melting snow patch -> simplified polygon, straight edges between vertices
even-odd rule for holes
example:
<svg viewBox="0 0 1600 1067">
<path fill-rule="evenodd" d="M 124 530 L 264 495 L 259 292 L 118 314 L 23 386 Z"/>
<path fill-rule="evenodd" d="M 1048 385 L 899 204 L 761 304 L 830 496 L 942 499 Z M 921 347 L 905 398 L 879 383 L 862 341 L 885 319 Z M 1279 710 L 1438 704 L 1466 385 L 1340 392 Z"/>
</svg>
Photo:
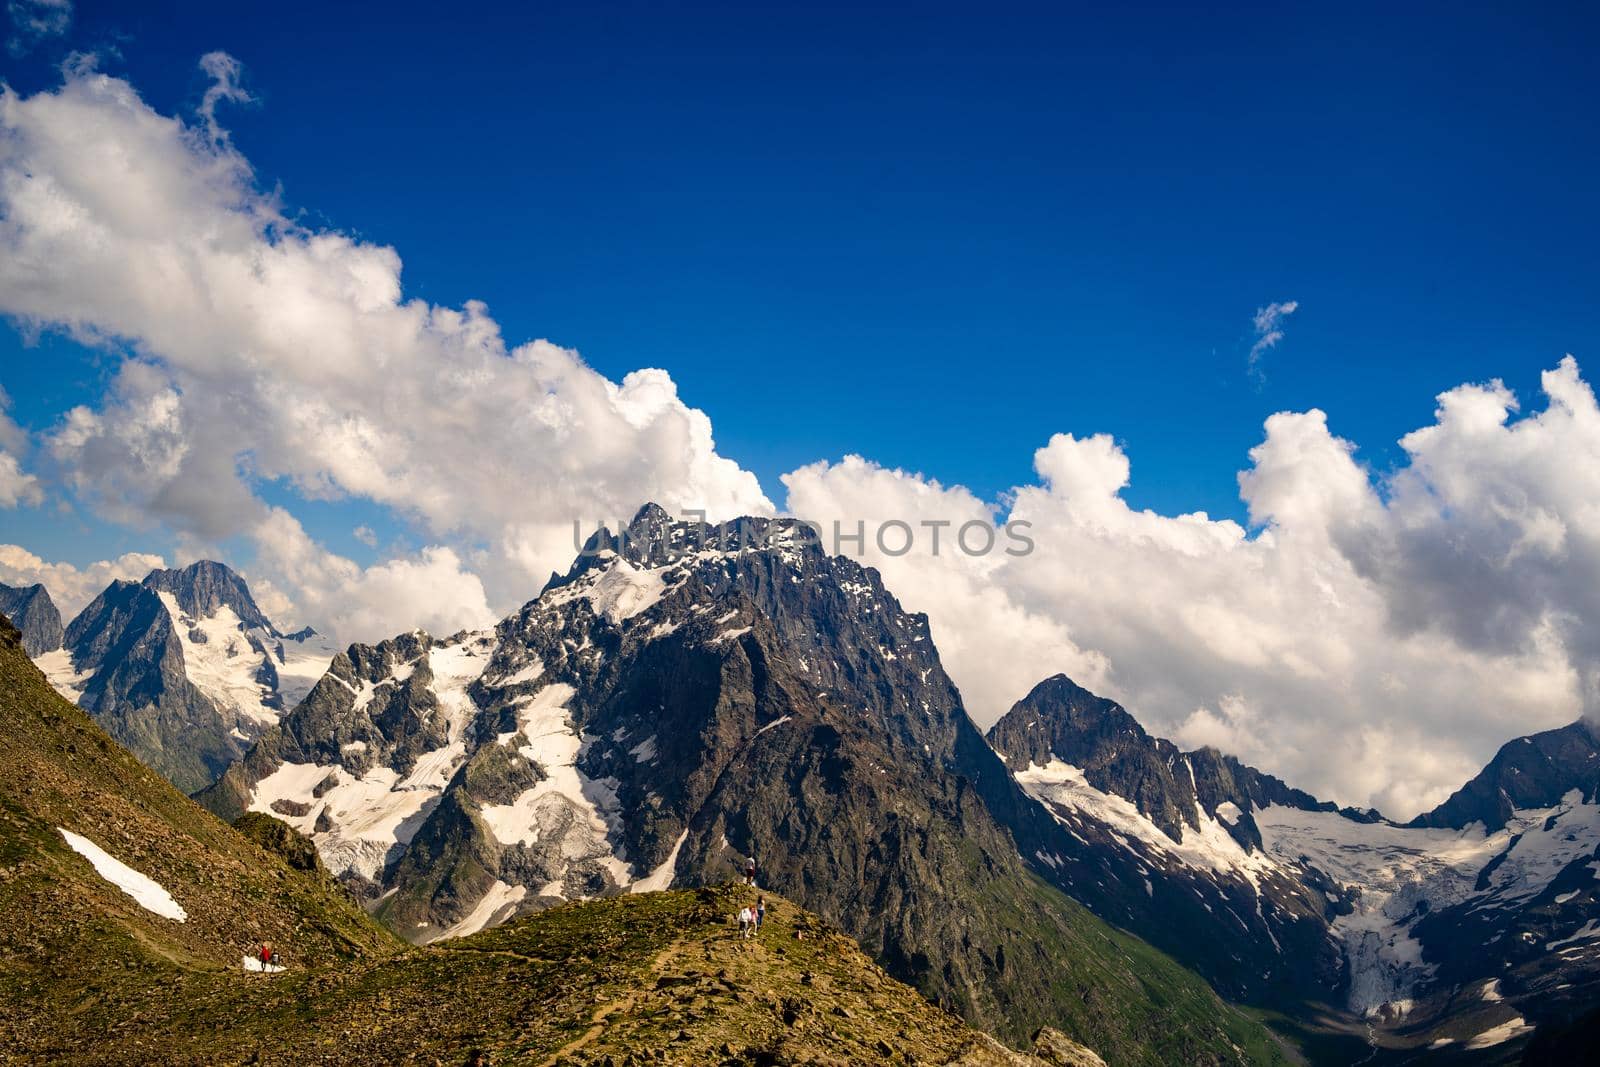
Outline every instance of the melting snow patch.
<svg viewBox="0 0 1600 1067">
<path fill-rule="evenodd" d="M 634 893 L 664 890 L 669 887 L 674 876 L 680 851 L 688 835 L 687 827 L 677 839 L 667 859 L 648 875 L 632 883 L 627 891 Z"/>
<path fill-rule="evenodd" d="M 1518 1015 L 1513 1018 L 1490 1029 L 1480 1033 L 1467 1042 L 1465 1047 L 1470 1050 L 1491 1047 L 1505 1042 L 1535 1029 Z"/>
<path fill-rule="evenodd" d="M 788 715 L 784 715 L 773 721 L 764 725 L 757 730 L 755 737 L 783 723 L 791 720 L 792 716 Z"/>
<path fill-rule="evenodd" d="M 515 908 L 527 895 L 527 887 L 520 885 L 512 885 L 500 880 L 496 881 L 468 914 L 433 940 L 468 936 L 510 918 Z"/>
<path fill-rule="evenodd" d="M 338 650 L 333 643 L 319 634 L 313 632 L 300 639 L 285 638 L 269 639 L 265 642 L 268 648 L 275 653 L 273 666 L 278 678 L 278 686 L 283 708 L 290 709 L 298 705 L 325 674 Z"/>
<path fill-rule="evenodd" d="M 73 668 L 70 650 L 63 648 L 39 655 L 33 661 L 54 688 L 64 697 L 75 704 L 82 696 L 83 690 L 93 675 L 93 671 L 78 672 Z"/>
<path fill-rule="evenodd" d="M 1226 801 L 1216 807 L 1216 817 L 1231 826 L 1235 825 L 1241 817 L 1242 813 L 1237 804 L 1231 801 Z"/>
<path fill-rule="evenodd" d="M 1586 922 L 1584 926 L 1567 938 L 1548 942 L 1545 947 L 1547 951 L 1554 950 L 1562 946 L 1572 944 L 1579 941 L 1600 937 L 1600 920 L 1591 919 Z"/>
<path fill-rule="evenodd" d="M 510 675 L 500 679 L 493 684 L 498 688 L 507 688 L 512 686 L 537 680 L 543 674 L 544 668 L 542 660 L 535 658 L 529 663 Z"/>
<path fill-rule="evenodd" d="M 615 624 L 644 612 L 661 599 L 666 589 L 662 575 L 656 570 L 635 568 L 625 559 L 618 559 L 598 576 L 553 591 L 546 603 L 555 606 L 580 598 L 587 599 L 595 613 Z"/>
<path fill-rule="evenodd" d="M 184 614 L 173 593 L 162 591 L 157 594 L 171 619 L 182 650 L 186 674 L 192 683 L 208 695 L 259 724 L 269 724 L 277 721 L 278 713 L 263 703 L 272 693 L 257 680 L 264 654 L 251 642 L 233 608 L 223 605 L 209 618 L 195 619 Z"/>
<path fill-rule="evenodd" d="M 1142 814 L 1134 804 L 1119 795 L 1104 793 L 1090 785 L 1080 769 L 1053 758 L 1044 768 L 1032 764 L 1015 778 L 1029 794 L 1046 803 L 1060 821 L 1063 809 L 1088 816 L 1102 824 L 1131 850 L 1163 854 L 1196 869 L 1221 873 L 1230 873 L 1254 884 L 1258 874 L 1276 869 L 1276 863 L 1258 853 L 1245 851 L 1220 823 L 1197 808 L 1198 827 L 1185 826 L 1182 841 L 1175 841 Z"/>
<path fill-rule="evenodd" d="M 243 956 L 242 961 L 243 970 L 254 972 L 279 973 L 286 969 L 281 965 L 273 965 L 269 963 L 264 963 L 258 958 L 251 956 Z"/>
<path fill-rule="evenodd" d="M 480 814 L 496 841 L 506 845 L 535 843 L 548 831 L 563 834 L 561 853 L 570 863 L 592 858 L 608 869 L 619 886 L 628 883 L 631 873 L 608 844 L 618 806 L 614 779 L 588 779 L 575 765 L 585 743 L 572 724 L 566 705 L 576 691 L 567 684 L 551 684 L 518 706 L 518 729 L 528 741 L 518 751 L 539 764 L 547 777 L 506 804 L 484 806 Z"/>
<path fill-rule="evenodd" d="M 435 801 L 444 781 L 438 778 L 433 785 L 412 781 L 430 765 L 426 755 L 413 775 L 402 783 L 392 768 L 375 766 L 365 777 L 357 779 L 341 768 L 311 764 L 282 763 L 273 773 L 257 783 L 248 810 L 268 813 L 313 837 L 321 856 L 335 875 L 353 871 L 375 880 L 392 846 L 408 843 Z M 281 798 L 311 805 L 304 815 L 294 816 L 272 810 L 272 804 Z M 312 791 L 331 774 L 336 782 L 318 802 Z M 319 812 L 327 814 L 333 829 L 319 833 L 314 829 Z M 454 745 L 428 755 L 453 751 Z"/>
<path fill-rule="evenodd" d="M 643 741 L 632 747 L 629 752 L 637 763 L 649 763 L 657 758 L 656 736 L 652 735 Z"/>
<path fill-rule="evenodd" d="M 182 922 L 187 920 L 186 912 L 159 883 L 115 859 L 93 842 L 58 826 L 59 831 L 72 849 L 89 861 L 99 875 L 136 901 L 140 906 L 160 916 Z"/>
</svg>

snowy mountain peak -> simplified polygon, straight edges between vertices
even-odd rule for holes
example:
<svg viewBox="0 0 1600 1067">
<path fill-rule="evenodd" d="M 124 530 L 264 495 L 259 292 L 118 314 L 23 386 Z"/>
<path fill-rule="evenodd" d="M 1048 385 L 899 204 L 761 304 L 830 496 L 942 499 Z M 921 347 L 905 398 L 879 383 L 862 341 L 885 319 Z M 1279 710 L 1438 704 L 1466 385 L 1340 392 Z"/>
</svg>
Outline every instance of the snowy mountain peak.
<svg viewBox="0 0 1600 1067">
<path fill-rule="evenodd" d="M 255 603 L 245 582 L 238 574 L 224 564 L 209 560 L 201 560 L 180 569 L 161 569 L 151 571 L 141 583 L 148 588 L 173 595 L 182 611 L 196 618 L 211 618 L 224 608 L 230 609 L 243 626 L 275 632 L 270 622 Z"/>
<path fill-rule="evenodd" d="M 325 670 L 336 649 L 310 631 L 289 637 L 281 636 L 256 605 L 243 579 L 223 564 L 205 560 L 180 570 L 153 570 L 142 582 L 114 581 L 65 628 L 63 647 L 35 656 L 36 663 L 59 692 L 91 712 L 104 728 L 143 760 L 187 791 L 205 787 L 284 711 L 300 701 Z"/>
<path fill-rule="evenodd" d="M 1120 707 L 1058 676 L 1037 685 L 989 734 L 1021 785 L 1051 817 L 1050 828 L 1019 820 L 1013 830 L 1033 851 L 1040 873 L 1103 914 L 1111 915 L 1243 997 L 1275 996 L 1258 985 L 1264 975 L 1275 987 L 1291 981 L 1313 999 L 1330 999 L 1374 1025 L 1470 1034 L 1481 1048 L 1512 1035 L 1505 1018 L 1513 1002 L 1524 1013 L 1553 1010 L 1547 998 L 1580 1000 L 1600 984 L 1600 924 L 1590 923 L 1600 868 L 1600 744 L 1583 723 L 1510 742 L 1472 782 L 1430 814 L 1401 827 L 1370 811 L 1340 810 L 1211 748 L 1188 753 L 1148 734 Z M 1455 992 L 1492 980 L 1498 993 L 1493 1003 Z"/>
<path fill-rule="evenodd" d="M 774 551 L 794 555 L 810 552 L 821 555 L 821 541 L 813 527 L 792 518 L 771 519 L 746 516 L 720 523 L 675 519 L 657 504 L 645 504 L 623 530 L 614 533 L 603 525 L 588 538 L 566 575 L 553 578 L 547 589 L 564 585 L 595 569 L 608 568 L 619 557 L 637 569 L 654 569 L 712 557 L 731 557 L 753 552 Z"/>
</svg>

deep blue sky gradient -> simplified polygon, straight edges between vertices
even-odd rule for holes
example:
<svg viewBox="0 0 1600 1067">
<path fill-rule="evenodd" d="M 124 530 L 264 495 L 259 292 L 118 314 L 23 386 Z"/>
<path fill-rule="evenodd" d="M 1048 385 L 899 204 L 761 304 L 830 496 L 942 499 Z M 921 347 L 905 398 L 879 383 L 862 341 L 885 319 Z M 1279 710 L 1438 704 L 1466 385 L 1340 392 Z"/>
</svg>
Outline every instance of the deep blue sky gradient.
<svg viewBox="0 0 1600 1067">
<path fill-rule="evenodd" d="M 1031 477 L 1031 453 L 1057 431 L 1113 433 L 1131 455 L 1135 505 L 1243 517 L 1235 480 L 1271 411 L 1320 407 L 1380 473 L 1398 461 L 1397 436 L 1430 420 L 1434 394 L 1463 381 L 1500 377 L 1538 408 L 1537 374 L 1569 351 L 1600 378 L 1597 22 L 1591 6 L 1441 5 L 1081 8 L 1009 5 L 373 5 L 363 12 L 297 4 L 80 3 L 72 34 L 20 60 L 0 56 L 9 83 L 26 93 L 50 86 L 68 48 L 116 48 L 103 69 L 131 80 L 159 110 L 192 112 L 206 83 L 195 62 L 213 48 L 238 57 L 259 103 L 221 111 L 237 145 L 304 220 L 397 247 L 409 295 L 447 304 L 484 299 L 513 343 L 541 336 L 574 348 L 608 377 L 660 365 L 713 421 L 720 451 L 753 470 L 781 504 L 780 472 L 853 452 L 994 495 Z M 50 337 L 35 349 L 0 329 L 0 378 L 25 426 L 45 431 L 69 404 L 95 399 L 113 360 Z M 1299 301 L 1259 381 L 1246 372 L 1251 316 L 1261 304 Z M 142 538 L 87 521 L 57 534 L 59 558 L 86 559 Z M 364 509 L 335 507 L 306 525 L 360 559 L 347 530 Z M 13 513 L 7 526 L 50 528 L 50 516 Z"/>
</svg>

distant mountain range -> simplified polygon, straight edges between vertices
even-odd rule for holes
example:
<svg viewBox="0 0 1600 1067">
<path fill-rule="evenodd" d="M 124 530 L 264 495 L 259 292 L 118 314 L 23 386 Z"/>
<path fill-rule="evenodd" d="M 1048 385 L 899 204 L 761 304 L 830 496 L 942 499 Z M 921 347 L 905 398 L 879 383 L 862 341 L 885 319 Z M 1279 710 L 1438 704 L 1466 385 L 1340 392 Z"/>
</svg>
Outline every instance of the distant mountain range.
<svg viewBox="0 0 1600 1067">
<path fill-rule="evenodd" d="M 1326 1029 L 1369 1037 L 1397 1050 L 1487 1050 L 1526 1036 L 1542 1023 L 1557 1025 L 1600 1000 L 1600 805 L 1600 740 L 1585 722 L 1509 742 L 1478 777 L 1433 811 L 1400 826 L 1371 811 L 1339 810 L 1212 749 L 1188 752 L 1146 733 L 1124 709 L 1057 676 L 1042 683 L 992 727 L 988 737 L 1020 783 L 1050 814 L 1053 826 L 1013 822 L 1014 832 L 1041 872 L 1100 914 L 1172 953 L 1233 998 L 1303 1015 L 1311 1004 L 1343 1009 L 1343 1018 L 1325 1015 Z"/>
<path fill-rule="evenodd" d="M 243 579 L 222 564 L 203 560 L 180 570 L 153 570 L 142 582 L 114 581 L 65 628 L 48 594 L 40 585 L 24 591 L 0 585 L 0 604 L 16 604 L 27 650 L 58 691 L 89 711 L 111 735 L 185 791 L 203 788 L 246 752 L 260 732 L 302 699 L 325 670 L 336 650 L 311 630 L 288 636 L 278 631 L 255 604 Z"/>
<path fill-rule="evenodd" d="M 1407 825 L 1328 803 L 1210 748 L 1187 752 L 1147 733 L 1128 711 L 1058 675 L 1041 682 L 983 737 L 940 664 L 925 617 L 904 611 L 873 570 L 825 553 L 804 523 L 747 518 L 713 528 L 678 522 L 651 505 L 620 532 L 600 531 L 538 597 L 490 630 L 438 637 L 418 631 L 336 652 L 314 634 L 280 635 L 233 572 L 213 562 L 112 585 L 63 631 L 44 590 L 1 591 L 50 681 L 144 759 L 224 818 L 269 813 L 310 838 L 326 864 L 390 930 L 421 944 L 459 937 L 563 901 L 722 881 L 754 854 L 763 882 L 849 932 L 892 973 L 969 1020 L 1020 1045 L 1041 1025 L 1059 1026 L 1115 1062 L 1273 1062 L 1282 1052 L 1258 1024 L 1223 1001 L 1257 1006 L 1312 1062 L 1513 1061 L 1536 1031 L 1563 1032 L 1600 1003 L 1600 741 L 1585 723 L 1514 741 L 1453 798 Z"/>
</svg>

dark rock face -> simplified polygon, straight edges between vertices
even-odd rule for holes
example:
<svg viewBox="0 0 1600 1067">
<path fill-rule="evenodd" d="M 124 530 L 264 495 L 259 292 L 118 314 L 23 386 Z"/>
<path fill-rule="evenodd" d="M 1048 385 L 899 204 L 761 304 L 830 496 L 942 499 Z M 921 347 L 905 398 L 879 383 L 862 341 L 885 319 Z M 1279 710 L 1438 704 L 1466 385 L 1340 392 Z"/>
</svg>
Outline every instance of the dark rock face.
<svg viewBox="0 0 1600 1067">
<path fill-rule="evenodd" d="M 1165 840 L 1132 838 L 1101 814 L 1048 800 L 1008 806 L 1008 824 L 1038 873 L 1104 917 L 1120 923 L 1194 968 L 1230 997 L 1268 1004 L 1335 998 L 1344 979 L 1342 961 L 1327 927 L 1341 905 L 1327 900 L 1327 879 L 1292 877 L 1283 872 L 1199 869 L 1167 850 L 1201 837 L 1202 819 L 1230 837 L 1243 853 L 1262 845 L 1252 812 L 1272 804 L 1307 810 L 1331 811 L 1335 808 L 1210 748 L 1186 753 L 1167 740 L 1150 736 L 1126 710 L 1058 675 L 1041 682 L 991 728 L 987 740 L 1014 774 L 1054 763 L 1071 765 L 1094 791 L 1130 802 Z"/>
<path fill-rule="evenodd" d="M 1587 721 L 1517 739 L 1504 745 L 1482 772 L 1435 809 L 1409 825 L 1472 832 L 1476 822 L 1505 835 L 1504 847 L 1490 856 L 1478 872 L 1471 896 L 1427 911 L 1415 924 L 1414 935 L 1423 946 L 1438 987 L 1445 988 L 1495 981 L 1497 992 L 1531 1020 L 1558 1022 L 1600 1004 L 1600 956 L 1583 934 L 1600 910 L 1600 819 L 1593 816 L 1600 784 L 1600 744 Z M 1544 818 L 1530 822 L 1529 814 L 1546 811 Z M 1530 868 L 1528 853 L 1539 862 Z"/>
<path fill-rule="evenodd" d="M 241 754 L 244 745 L 230 735 L 238 723 L 188 680 L 183 653 L 170 615 L 152 590 L 130 582 L 116 581 L 91 603 L 66 629 L 65 642 L 75 671 L 88 675 L 78 701 L 109 734 L 183 790 L 199 789 Z"/>
<path fill-rule="evenodd" d="M 1196 826 L 1195 789 L 1178 760 L 1181 753 L 1170 741 L 1150 737 L 1131 715 L 1115 703 L 1086 691 L 1061 674 L 1041 682 L 989 731 L 988 740 L 1014 770 L 1059 759 L 1081 768 L 1088 782 L 1097 789 L 1129 799 L 1171 838 L 1180 839 L 1183 826 Z"/>
<path fill-rule="evenodd" d="M 153 590 L 173 594 L 184 613 L 197 618 L 211 617 L 224 607 L 230 608 L 245 627 L 272 630 L 272 625 L 255 603 L 244 580 L 228 567 L 214 561 L 202 560 L 182 569 L 153 570 L 143 581 L 143 585 Z"/>
<path fill-rule="evenodd" d="M 300 638 L 280 636 L 255 604 L 242 578 L 220 563 L 202 561 L 180 570 L 155 570 L 140 583 L 115 581 L 66 628 L 63 637 L 71 671 L 50 673 L 60 692 L 92 713 L 105 730 L 186 792 L 203 788 L 247 750 L 250 743 L 283 709 L 286 693 L 295 701 L 310 683 L 301 679 L 327 662 L 315 654 L 324 646 L 309 632 Z M 294 690 L 280 676 L 280 669 L 294 676 Z"/>
<path fill-rule="evenodd" d="M 234 827 L 264 849 L 282 858 L 291 868 L 331 880 L 311 840 L 282 821 L 261 813 L 251 812 L 234 821 Z"/>
<path fill-rule="evenodd" d="M 481 673 L 490 648 L 487 635 L 471 635 L 440 642 L 419 631 L 373 645 L 354 644 L 334 657 L 327 672 L 298 706 L 262 734 L 246 755 L 195 799 L 227 820 L 237 819 L 259 799 L 255 810 L 270 810 L 316 841 L 335 874 L 363 896 L 376 896 L 386 872 L 402 857 L 462 763 L 468 727 L 478 714 L 461 680 L 436 674 L 435 665 L 452 657 L 477 661 L 469 673 Z M 284 767 L 305 769 L 296 789 L 266 792 L 262 782 Z"/>
<path fill-rule="evenodd" d="M 1600 743 L 1593 726 L 1582 720 L 1562 728 L 1519 738 L 1504 745 L 1485 769 L 1438 807 L 1412 821 L 1411 826 L 1461 829 L 1474 822 L 1481 822 L 1491 831 L 1503 829 L 1515 809 L 1546 808 L 1560 801 L 1563 795 L 1575 788 L 1581 790 L 1591 804 L 1600 785 Z"/>
<path fill-rule="evenodd" d="M 40 584 L 24 587 L 14 587 L 0 583 L 0 614 L 10 619 L 22 634 L 23 648 L 31 658 L 62 648 L 64 629 L 60 614 L 44 586 Z"/>
</svg>

